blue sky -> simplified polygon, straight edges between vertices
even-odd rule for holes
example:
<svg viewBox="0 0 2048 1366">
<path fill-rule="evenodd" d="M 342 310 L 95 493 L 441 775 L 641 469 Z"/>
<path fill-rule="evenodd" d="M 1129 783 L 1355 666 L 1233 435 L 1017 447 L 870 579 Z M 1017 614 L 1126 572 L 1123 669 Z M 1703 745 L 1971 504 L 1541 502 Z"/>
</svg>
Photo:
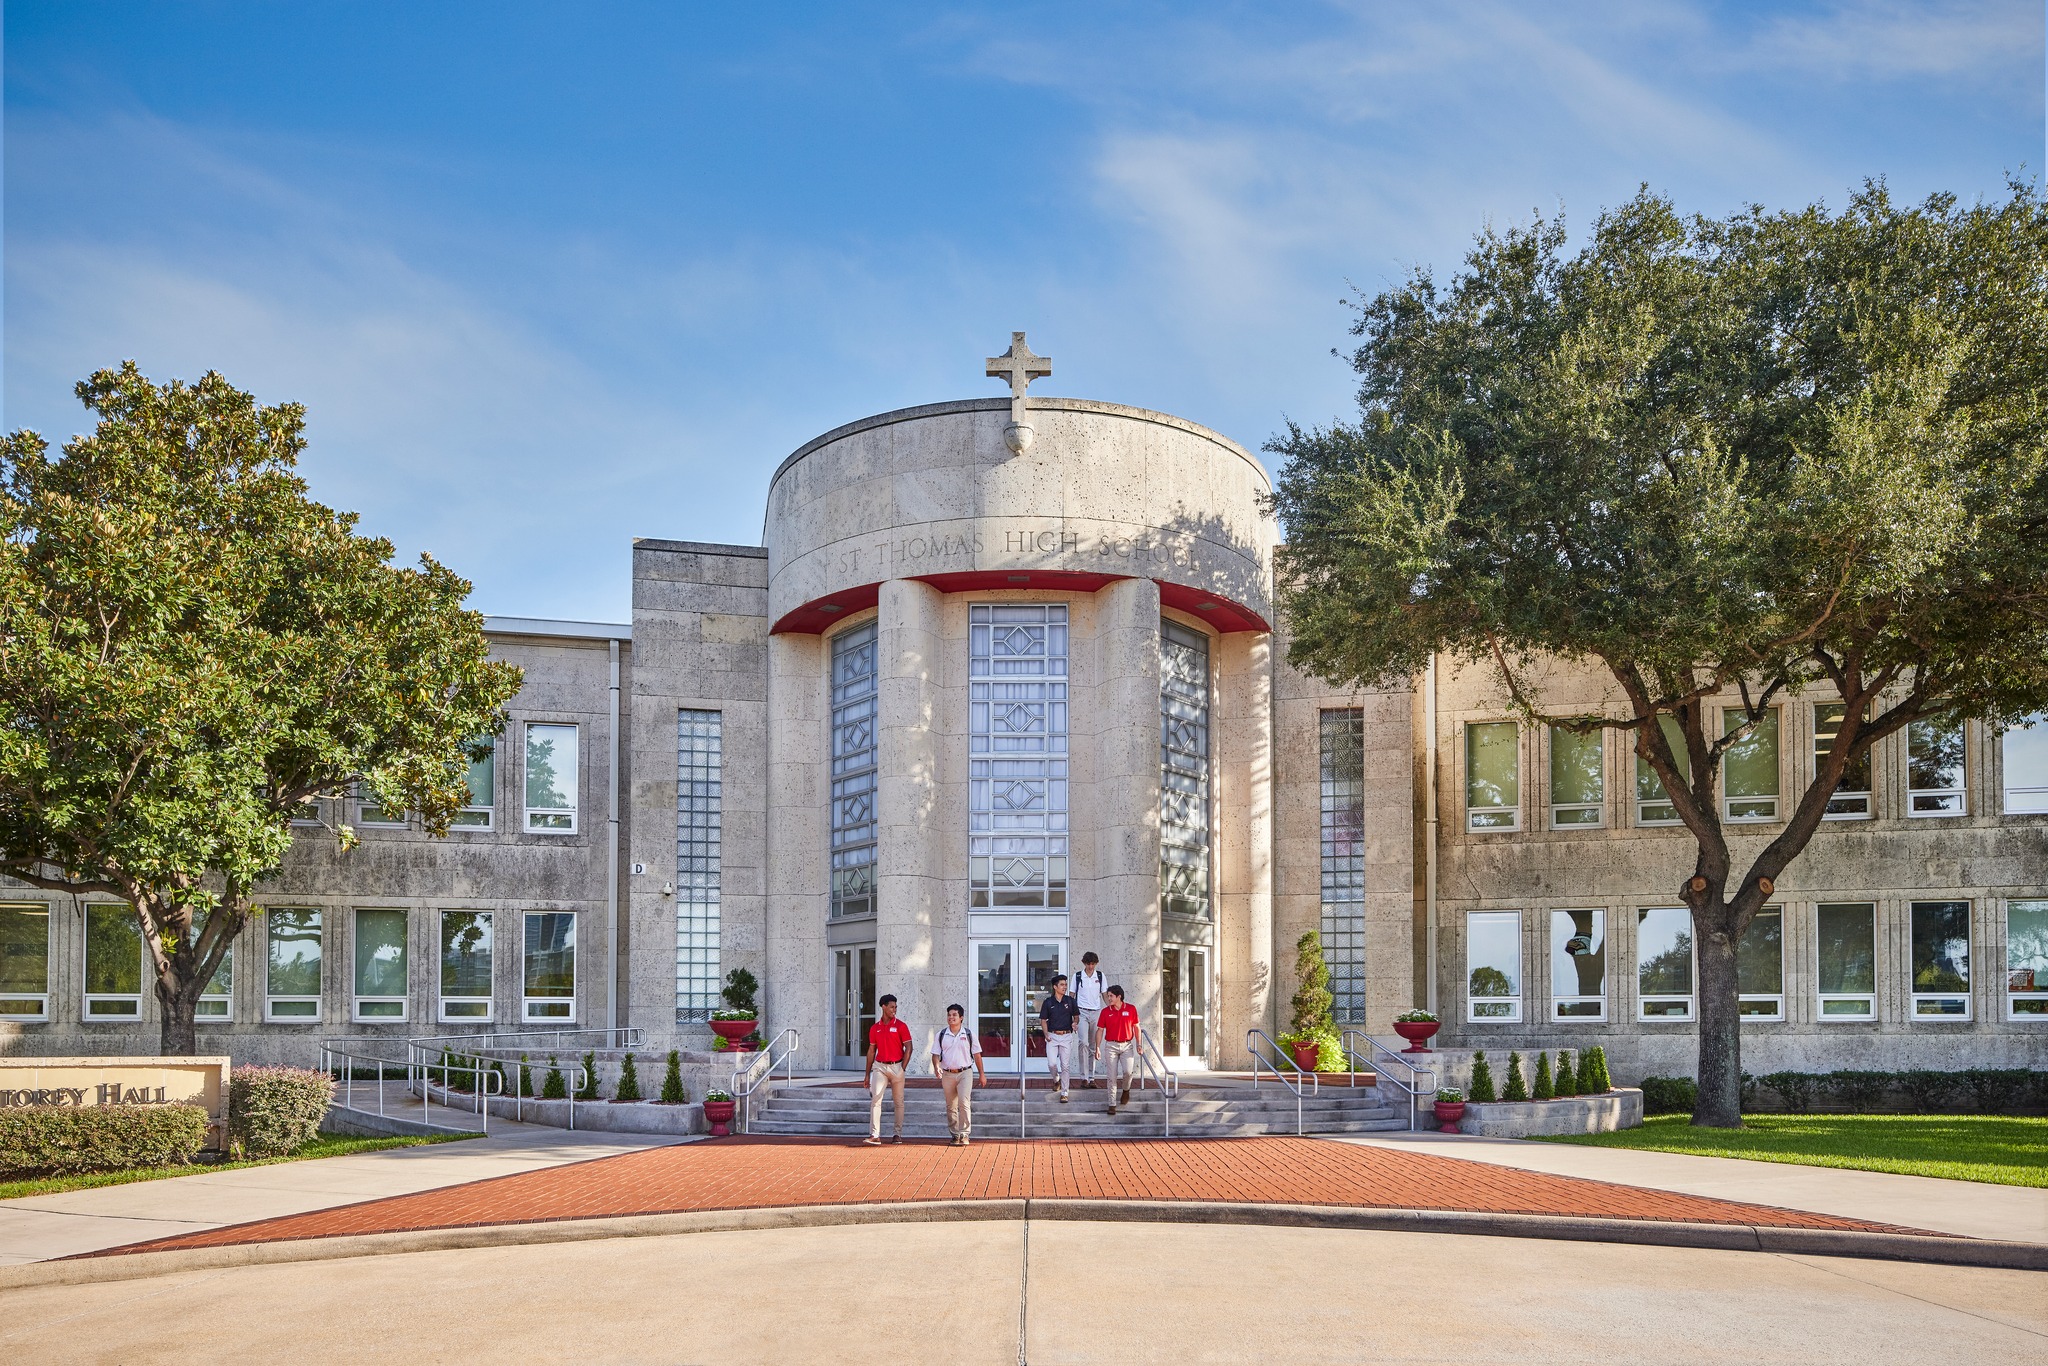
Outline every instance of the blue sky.
<svg viewBox="0 0 2048 1366">
<path fill-rule="evenodd" d="M 474 605 L 491 612 L 623 620 L 631 535 L 757 543 L 767 477 L 791 448 L 844 420 L 905 405 L 1001 392 L 980 366 L 1019 327 L 1056 365 L 1044 391 L 1158 407 L 1212 426 L 1255 449 L 1288 419 L 1323 423 L 1352 411 L 1345 296 L 1384 287 L 1418 264 L 1452 269 L 1480 226 L 1560 209 L 1578 226 L 1646 181 L 1693 211 L 1840 201 L 1866 176 L 1886 176 L 1899 194 L 1989 195 L 2043 163 L 2043 8 L 2039 0 L 1734 3 L 961 4 L 111 3 L 12 0 L 5 7 L 5 423 L 61 439 L 84 425 L 70 386 L 89 370 L 132 357 L 157 379 L 218 369 L 265 400 L 308 404 L 312 487 L 410 556 L 428 549 L 477 582 Z"/>
</svg>

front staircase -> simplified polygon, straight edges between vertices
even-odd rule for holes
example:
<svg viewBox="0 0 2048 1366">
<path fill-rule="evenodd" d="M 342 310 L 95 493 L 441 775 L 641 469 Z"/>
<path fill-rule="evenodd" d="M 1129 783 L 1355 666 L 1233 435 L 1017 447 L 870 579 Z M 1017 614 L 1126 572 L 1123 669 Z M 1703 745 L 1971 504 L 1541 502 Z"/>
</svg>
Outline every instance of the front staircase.
<svg viewBox="0 0 2048 1366">
<path fill-rule="evenodd" d="M 1184 1076 L 1179 1094 L 1170 1101 L 1173 1138 L 1240 1137 L 1296 1133 L 1296 1100 L 1291 1091 L 1270 1082 L 1256 1089 L 1242 1082 L 1204 1083 Z M 1155 1089 L 1133 1091 L 1131 1102 L 1110 1116 L 1107 1090 L 1075 1090 L 1066 1105 L 1037 1081 L 1024 1100 L 1021 1136 L 1030 1138 L 1121 1139 L 1164 1137 L 1168 1104 Z M 868 1125 L 869 1095 L 856 1084 L 800 1080 L 763 1086 L 754 1100 L 746 1131 L 756 1135 L 865 1137 Z M 1343 1134 L 1406 1130 L 1411 1126 L 1400 1108 L 1406 1098 L 1397 1089 L 1330 1087 L 1301 1100 L 1301 1133 Z M 1020 1097 L 1013 1083 L 976 1089 L 973 1099 L 973 1137 L 991 1139 L 1020 1137 Z M 942 1091 L 930 1085 L 908 1089 L 905 1138 L 944 1140 L 948 1136 Z M 893 1108 L 885 1099 L 882 1128 L 886 1138 L 893 1130 Z"/>
</svg>

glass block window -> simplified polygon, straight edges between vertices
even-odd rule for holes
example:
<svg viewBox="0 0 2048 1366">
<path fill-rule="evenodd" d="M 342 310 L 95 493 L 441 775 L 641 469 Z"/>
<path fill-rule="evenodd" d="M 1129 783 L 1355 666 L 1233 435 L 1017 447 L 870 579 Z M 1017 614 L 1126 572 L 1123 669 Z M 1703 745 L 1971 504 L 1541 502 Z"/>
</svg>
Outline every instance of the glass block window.
<svg viewBox="0 0 2048 1366">
<path fill-rule="evenodd" d="M 266 1019 L 284 1022 L 311 1022 L 320 1019 L 323 964 L 321 911 L 313 908 L 276 908 L 266 912 Z"/>
<path fill-rule="evenodd" d="M 1779 783 L 1777 710 L 1772 708 L 1757 721 L 1749 734 L 1731 744 L 1723 753 L 1723 801 L 1725 818 L 1732 823 L 1776 820 L 1778 813 Z M 1749 722 L 1745 712 L 1733 709 L 1723 712 L 1724 735 L 1731 735 Z"/>
<path fill-rule="evenodd" d="M 143 976 L 143 946 L 136 916 L 127 904 L 91 904 L 86 907 L 86 939 L 84 965 L 84 1017 L 87 1021 L 101 1019 L 139 1019 L 142 1012 Z"/>
<path fill-rule="evenodd" d="M 679 1022 L 704 1020 L 720 1006 L 719 977 L 721 946 L 722 712 L 686 709 L 679 711 L 676 909 L 676 1017 Z"/>
<path fill-rule="evenodd" d="M 1964 738 L 1965 730 L 1962 721 L 1938 719 L 1911 722 L 1908 727 L 1909 817 L 1966 815 Z"/>
<path fill-rule="evenodd" d="M 1876 1018 L 1875 907 L 1869 903 L 1824 903 L 1817 907 L 1817 996 L 1821 1021 L 1868 1021 Z"/>
<path fill-rule="evenodd" d="M 1867 751 L 1846 767 L 1827 806 L 1825 819 L 1866 819 L 1872 815 L 1871 756 Z M 1841 703 L 1819 703 L 1813 707 L 1814 758 L 1816 772 L 1824 763 L 1841 728 L 1847 707 Z"/>
<path fill-rule="evenodd" d="M 1968 1020 L 1970 1016 L 1970 903 L 1966 901 L 1912 902 L 1911 907 L 1911 1012 L 1914 1018 Z"/>
<path fill-rule="evenodd" d="M 1514 722 L 1470 723 L 1466 728 L 1466 773 L 1468 828 L 1472 830 L 1515 830 L 1519 828 L 1519 725 Z"/>
<path fill-rule="evenodd" d="M 1639 908 L 1637 932 L 1638 1018 L 1647 1021 L 1685 1021 L 1693 1019 L 1695 981 L 1692 919 L 1686 907 Z"/>
<path fill-rule="evenodd" d="M 1606 976 L 1605 911 L 1600 909 L 1554 910 L 1550 916 L 1550 967 L 1553 1018 L 1560 1021 L 1604 1021 L 1606 1017 Z"/>
<path fill-rule="evenodd" d="M 1557 726 L 1550 727 L 1550 807 L 1552 828 L 1596 828 L 1604 824 L 1604 731 L 1580 732 Z"/>
<path fill-rule="evenodd" d="M 876 911 L 877 765 L 877 628 L 873 620 L 831 638 L 830 826 L 831 881 L 830 916 L 834 918 L 872 914 Z"/>
<path fill-rule="evenodd" d="M 522 972 L 523 1019 L 529 1022 L 560 1022 L 576 1020 L 576 915 L 570 911 L 527 912 L 524 918 L 524 950 Z"/>
<path fill-rule="evenodd" d="M 46 1021 L 49 1008 L 50 910 L 45 903 L 0 905 L 0 1020 L 25 1021 Z"/>
<path fill-rule="evenodd" d="M 406 911 L 399 909 L 361 909 L 355 913 L 354 963 L 355 967 L 354 1015 L 358 1021 L 401 1021 L 407 1018 L 408 954 Z"/>
<path fill-rule="evenodd" d="M 2002 755 L 2004 775 L 2004 810 L 2006 814 L 2048 813 L 2048 714 L 2030 717 L 2028 725 L 2006 730 L 2002 737 Z"/>
<path fill-rule="evenodd" d="M 1737 970 L 1740 1014 L 1746 1019 L 1782 1021 L 1785 1017 L 1783 983 L 1783 933 L 1781 908 L 1761 907 L 1745 930 L 1737 946 Z"/>
<path fill-rule="evenodd" d="M 1170 621 L 1161 621 L 1161 913 L 1207 920 L 1210 914 L 1209 642 L 1204 634 Z"/>
<path fill-rule="evenodd" d="M 1333 999 L 1332 1018 L 1341 1023 L 1364 1022 L 1364 964 L 1363 709 L 1330 709 L 1320 712 L 1321 883 L 1322 937 Z"/>
<path fill-rule="evenodd" d="M 2007 904 L 2007 970 L 2009 1019 L 2048 1019 L 2048 900 L 2011 900 Z"/>
<path fill-rule="evenodd" d="M 440 916 L 440 1020 L 451 1022 L 487 1022 L 492 1019 L 494 915 L 489 911 L 443 911 Z"/>
<path fill-rule="evenodd" d="M 1069 835 L 1068 715 L 1069 609 L 1065 604 L 971 605 L 970 609 L 969 710 L 969 845 L 970 905 L 975 908 L 1065 909 L 1067 902 Z"/>
<path fill-rule="evenodd" d="M 526 830 L 536 833 L 569 834 L 577 830 L 579 782 L 579 728 L 573 724 L 535 724 L 526 726 L 525 785 Z"/>
<path fill-rule="evenodd" d="M 1680 818 L 1660 778 L 1648 762 L 1639 753 L 1635 759 L 1637 791 L 1636 824 L 1644 826 L 1680 824 Z M 1681 776 L 1690 782 L 1690 756 L 1683 730 L 1675 718 L 1661 714 L 1658 719 Z"/>
</svg>

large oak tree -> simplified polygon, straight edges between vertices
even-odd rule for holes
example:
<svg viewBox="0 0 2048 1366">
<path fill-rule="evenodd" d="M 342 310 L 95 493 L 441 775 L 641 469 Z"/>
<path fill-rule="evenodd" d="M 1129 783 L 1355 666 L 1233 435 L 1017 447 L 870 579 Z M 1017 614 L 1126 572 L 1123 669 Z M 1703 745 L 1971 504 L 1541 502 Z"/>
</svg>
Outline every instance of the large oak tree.
<svg viewBox="0 0 2048 1366">
<path fill-rule="evenodd" d="M 1295 665 L 1338 684 L 1383 685 L 1409 680 L 1438 652 L 1490 669 L 1505 700 L 1531 722 L 1622 733 L 1661 782 L 1693 842 L 1690 873 L 1673 866 L 1673 889 L 1691 911 L 1699 977 L 1698 1124 L 1738 1126 L 1741 1070 L 1736 949 L 1746 927 L 1818 829 L 1840 780 L 1882 738 L 1923 719 L 1977 718 L 2008 726 L 2048 707 L 2048 213 L 2037 189 L 2016 183 L 2003 201 L 1963 207 L 1947 196 L 1904 208 L 1872 184 L 1843 208 L 1686 218 L 1648 191 L 1602 217 L 1576 252 L 1556 220 L 1479 236 L 1462 272 L 1441 283 L 1426 269 L 1360 306 L 1352 364 L 1361 378 L 1357 423 L 1287 431 L 1268 445 L 1286 461 L 1274 501 L 1287 533 L 1277 568 Z M 1738 867 L 1717 796 L 1725 757 L 1784 699 L 1805 690 L 1843 701 L 1846 719 L 1758 853 Z M 1603 671 L 1618 701 L 1598 718 L 1550 704 L 1546 686 L 1559 660 Z M 1737 725 L 1717 727 L 1713 714 L 1732 697 Z"/>
<path fill-rule="evenodd" d="M 294 469 L 304 444 L 301 406 L 260 406 L 217 374 L 156 387 L 130 363 L 80 382 L 76 395 L 98 418 L 94 432 L 71 440 L 56 459 L 35 432 L 14 432 L 0 446 L 0 872 L 39 888 L 126 901 L 134 910 L 154 973 L 164 1054 L 195 1053 L 194 1006 L 246 922 L 259 881 L 278 868 L 310 801 L 357 786 L 388 809 L 413 811 L 430 833 L 443 834 L 467 795 L 468 750 L 499 731 L 521 673 L 489 658 L 480 616 L 462 607 L 471 585 L 428 557 L 400 568 L 387 541 L 355 534 L 356 517 L 314 503 Z M 354 832 L 334 826 L 345 848 Z"/>
</svg>

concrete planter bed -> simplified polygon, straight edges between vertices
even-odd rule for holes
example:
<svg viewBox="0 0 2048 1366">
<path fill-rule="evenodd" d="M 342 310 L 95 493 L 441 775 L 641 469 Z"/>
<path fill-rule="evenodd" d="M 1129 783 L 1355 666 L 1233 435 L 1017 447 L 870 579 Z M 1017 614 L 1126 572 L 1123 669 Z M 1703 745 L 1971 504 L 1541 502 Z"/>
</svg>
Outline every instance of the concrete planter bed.
<svg viewBox="0 0 2048 1366">
<path fill-rule="evenodd" d="M 1542 1101 L 1467 1103 L 1458 1130 L 1465 1135 L 1504 1138 L 1606 1132 L 1641 1126 L 1644 1114 L 1643 1091 L 1639 1088 L 1618 1088 L 1604 1094 Z"/>
<path fill-rule="evenodd" d="M 574 1102 L 574 1127 L 579 1131 L 687 1135 L 707 1132 L 702 1103 L 664 1104 L 653 1102 L 616 1102 L 600 1100 Z M 490 1113 L 494 1118 L 513 1119 L 553 1127 L 568 1128 L 570 1101 L 529 1099 L 519 1102 L 507 1097 L 490 1099 Z"/>
</svg>

